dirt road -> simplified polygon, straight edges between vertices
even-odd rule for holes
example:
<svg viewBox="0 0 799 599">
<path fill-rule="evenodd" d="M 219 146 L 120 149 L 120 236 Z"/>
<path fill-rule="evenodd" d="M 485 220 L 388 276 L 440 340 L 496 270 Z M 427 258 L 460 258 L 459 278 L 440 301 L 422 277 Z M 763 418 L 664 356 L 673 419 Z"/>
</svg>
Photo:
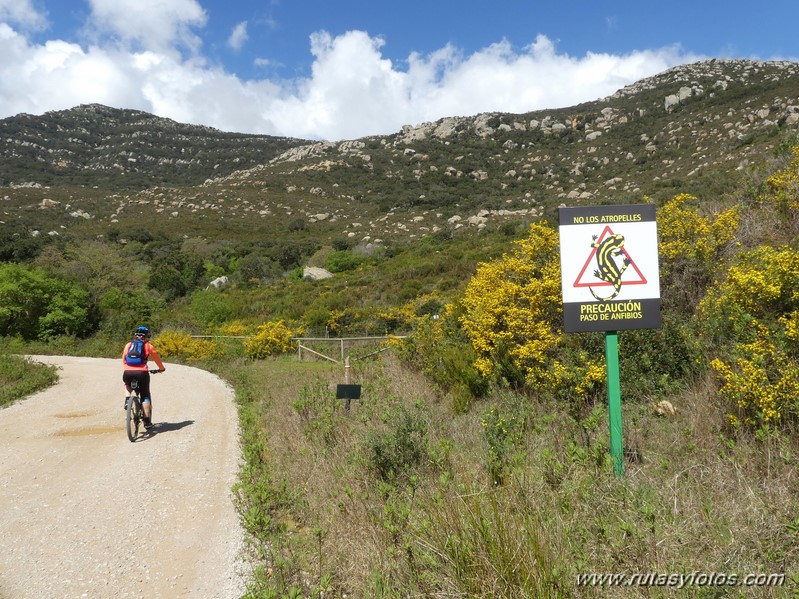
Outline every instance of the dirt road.
<svg viewBox="0 0 799 599">
<path fill-rule="evenodd" d="M 222 381 L 205 371 L 167 363 L 167 371 L 152 378 L 155 434 L 131 444 L 125 434 L 120 360 L 36 356 L 38 361 L 60 365 L 60 382 L 56 386 L 0 411 L 0 599 L 93 598 L 235 598 L 243 594 L 240 557 L 243 535 L 230 497 L 239 459 L 237 416 L 232 394 Z"/>
</svg>

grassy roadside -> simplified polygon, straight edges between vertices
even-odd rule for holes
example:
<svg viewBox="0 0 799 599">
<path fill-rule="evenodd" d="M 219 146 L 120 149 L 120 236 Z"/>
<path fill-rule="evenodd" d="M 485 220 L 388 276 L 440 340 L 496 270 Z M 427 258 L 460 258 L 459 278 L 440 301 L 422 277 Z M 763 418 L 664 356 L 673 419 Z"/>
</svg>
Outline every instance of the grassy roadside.
<svg viewBox="0 0 799 599">
<path fill-rule="evenodd" d="M 65 355 L 95 357 L 116 357 L 122 349 L 120 343 L 98 337 L 86 340 L 78 339 L 74 337 L 63 336 L 47 341 L 24 341 L 18 338 L 0 338 L 0 408 L 7 406 L 36 392 L 45 389 L 58 381 L 57 369 L 53 366 L 34 362 L 23 357 L 25 355 Z"/>
<path fill-rule="evenodd" d="M 344 377 L 339 366 L 285 358 L 239 364 L 227 370 L 240 402 L 245 467 L 236 490 L 243 521 L 251 537 L 255 568 L 247 597 L 486 597 L 790 597 L 799 584 L 799 487 L 796 483 L 799 451 L 795 438 L 783 436 L 756 439 L 724 437 L 713 394 L 701 384 L 672 398 L 679 411 L 673 418 L 660 417 L 647 405 L 625 405 L 626 477 L 616 480 L 608 457 L 607 416 L 602 403 L 578 423 L 559 405 L 541 405 L 535 398 L 502 390 L 476 404 L 469 413 L 454 415 L 451 400 L 439 395 L 425 380 L 387 356 L 381 361 L 356 362 L 351 370 L 352 381 L 363 385 L 363 399 L 353 402 L 348 413 L 334 397 L 334 385 Z M 672 585 L 593 586 L 597 581 L 578 582 L 578 577 L 594 573 L 663 574 L 715 573 L 726 574 L 725 582 Z M 754 587 L 728 581 L 750 574 L 773 575 L 769 585 Z"/>
<path fill-rule="evenodd" d="M 0 408 L 10 405 L 16 401 L 52 385 L 59 379 L 56 368 L 52 366 L 36 363 L 22 357 L 14 355 L 0 354 Z"/>
<path fill-rule="evenodd" d="M 443 396 L 424 379 L 384 353 L 383 359 L 354 362 L 350 380 L 363 386 L 362 400 L 353 401 L 348 413 L 334 396 L 335 383 L 343 382 L 342 367 L 325 362 L 297 361 L 295 357 L 196 364 L 221 373 L 234 386 L 241 414 L 243 464 L 235 490 L 242 521 L 248 532 L 254 567 L 246 596 L 250 599 L 294 597 L 705 597 L 792 597 L 799 587 L 799 446 L 794 435 L 726 436 L 712 386 L 700 382 L 671 399 L 678 411 L 672 418 L 657 416 L 647 404 L 624 404 L 624 434 L 628 456 L 625 479 L 616 479 L 607 456 L 607 415 L 601 402 L 578 422 L 559 404 L 543 405 L 536 397 L 500 390 L 474 404 L 468 414 L 454 414 L 451 399 Z M 9 390 L 17 379 L 45 387 L 55 381 L 56 371 L 0 354 L 0 379 Z M 696 576 L 691 584 L 610 586 L 588 578 L 580 586 L 578 576 L 611 574 Z M 741 583 L 751 573 L 771 584 L 754 587 Z M 703 575 L 726 575 L 711 585 Z M 17 388 L 17 398 L 36 391 Z"/>
</svg>

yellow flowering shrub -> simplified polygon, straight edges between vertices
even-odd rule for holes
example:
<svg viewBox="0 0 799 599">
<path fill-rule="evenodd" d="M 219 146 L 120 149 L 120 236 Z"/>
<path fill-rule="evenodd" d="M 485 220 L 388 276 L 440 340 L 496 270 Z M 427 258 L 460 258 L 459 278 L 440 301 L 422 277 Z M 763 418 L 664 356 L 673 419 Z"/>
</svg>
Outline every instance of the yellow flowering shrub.
<svg viewBox="0 0 799 599">
<path fill-rule="evenodd" d="M 740 220 L 740 213 L 738 207 L 733 207 L 721 213 L 706 217 L 701 216 L 696 208 L 690 205 L 691 202 L 696 202 L 697 198 L 689 194 L 679 194 L 657 211 L 657 220 L 659 232 L 659 251 L 663 270 L 668 271 L 670 266 L 678 261 L 697 261 L 704 264 L 715 259 L 721 249 L 734 239 Z"/>
<path fill-rule="evenodd" d="M 230 336 L 243 336 L 248 334 L 248 327 L 239 320 L 234 321 L 226 324 L 219 327 L 217 331 L 219 335 Z"/>
<path fill-rule="evenodd" d="M 562 304 L 557 232 L 545 225 L 533 224 L 526 239 L 516 242 L 512 252 L 493 262 L 480 264 L 475 275 L 468 284 L 461 302 L 463 311 L 460 322 L 476 354 L 475 367 L 486 377 L 493 375 L 499 361 L 509 359 L 513 367 L 521 371 L 527 383 L 534 385 L 553 381 L 550 373 L 559 366 L 554 353 L 561 340 Z"/>
<path fill-rule="evenodd" d="M 194 339 L 187 349 L 186 356 L 185 356 L 188 361 L 193 361 L 209 359 L 222 356 L 224 354 L 224 350 L 216 342 L 206 339 Z"/>
<path fill-rule="evenodd" d="M 192 340 L 191 336 L 187 334 L 174 331 L 164 331 L 153 340 L 153 344 L 156 348 L 162 358 L 179 357 L 183 356 L 187 347 L 191 344 Z"/>
<path fill-rule="evenodd" d="M 190 361 L 194 361 L 213 358 L 223 355 L 224 351 L 219 345 L 212 341 L 204 339 L 196 339 L 187 334 L 175 331 L 163 331 L 153 342 L 154 346 L 162 358 L 176 358 Z"/>
<path fill-rule="evenodd" d="M 799 372 L 796 361 L 789 357 L 766 339 L 760 339 L 751 345 L 749 356 L 738 358 L 731 363 L 716 357 L 710 364 L 722 382 L 719 393 L 733 411 L 727 418 L 734 426 L 743 423 L 755 427 L 763 425 L 777 424 L 783 418 L 796 416 L 796 399 L 799 395 Z"/>
<path fill-rule="evenodd" d="M 702 322 L 729 335 L 733 341 L 728 347 L 719 349 L 719 355 L 710 364 L 721 380 L 720 394 L 732 409 L 727 418 L 732 426 L 757 426 L 772 425 L 799 416 L 799 365 L 795 346 L 799 336 L 799 252 L 789 247 L 762 246 L 740 255 L 722 280 L 717 283 L 699 305 L 698 313 Z M 796 222 L 799 205 L 799 146 L 792 148 L 793 158 L 787 166 L 771 175 L 765 182 L 757 199 L 760 206 L 773 206 L 785 222 Z"/>
<path fill-rule="evenodd" d="M 779 318 L 779 323 L 784 327 L 786 339 L 794 342 L 799 341 L 799 310 L 795 310 L 790 313 Z"/>
<path fill-rule="evenodd" d="M 793 158 L 787 166 L 771 175 L 765 182 L 763 191 L 758 198 L 759 202 L 767 203 L 775 206 L 781 214 L 795 220 L 799 209 L 799 146 L 792 147 Z"/>
<path fill-rule="evenodd" d="M 773 313 L 779 316 L 794 307 L 799 307 L 799 253 L 789 248 L 775 248 L 767 246 L 763 246 L 740 254 L 736 263 L 730 266 L 725 278 L 712 289 L 699 305 L 700 314 L 709 317 L 735 306 L 754 316 L 760 316 Z"/>
<path fill-rule="evenodd" d="M 716 348 L 717 357 L 710 362 L 721 382 L 720 394 L 732 409 L 727 419 L 734 425 L 762 426 L 774 424 L 797 416 L 799 389 L 799 366 L 793 346 L 799 337 L 799 253 L 791 249 L 762 246 L 744 253 L 729 269 L 725 278 L 713 286 L 698 307 L 699 320 L 707 331 L 711 331 L 720 339 L 728 339 L 728 345 Z"/>
<path fill-rule="evenodd" d="M 578 396 L 586 396 L 605 383 L 607 376 L 606 366 L 603 364 L 599 364 L 592 361 L 586 356 L 584 356 L 584 362 L 582 368 L 575 370 L 579 377 L 576 381 L 575 390 Z"/>
<path fill-rule="evenodd" d="M 331 336 L 344 336 L 347 332 L 353 323 L 359 322 L 359 314 L 355 308 L 348 308 L 341 310 L 336 309 L 330 310 L 325 324 L 327 333 Z"/>
<path fill-rule="evenodd" d="M 244 345 L 245 354 L 250 358 L 259 359 L 263 359 L 273 355 L 288 352 L 292 347 L 291 341 L 292 333 L 290 329 L 282 321 L 268 322 L 258 327 L 256 334 L 245 340 Z"/>
<path fill-rule="evenodd" d="M 406 305 L 395 307 L 384 307 L 377 309 L 371 318 L 372 329 L 373 334 L 381 335 L 397 331 L 405 331 L 409 330 L 416 319 L 414 307 L 411 303 Z"/>
<path fill-rule="evenodd" d="M 568 353 L 561 353 L 558 360 L 553 360 L 551 366 L 538 382 L 539 388 L 542 384 L 544 388 L 558 393 L 563 397 L 569 397 L 584 400 L 590 398 L 596 400 L 605 389 L 607 374 L 604 356 L 599 353 L 596 357 L 592 357 L 581 349 L 576 355 L 567 360 Z"/>
</svg>

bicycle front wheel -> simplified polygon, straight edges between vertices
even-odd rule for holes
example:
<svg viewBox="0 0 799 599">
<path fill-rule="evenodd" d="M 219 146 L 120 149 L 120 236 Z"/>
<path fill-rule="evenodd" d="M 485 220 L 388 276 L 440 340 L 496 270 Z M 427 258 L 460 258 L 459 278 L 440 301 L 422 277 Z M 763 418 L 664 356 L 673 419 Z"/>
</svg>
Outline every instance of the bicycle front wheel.
<svg viewBox="0 0 799 599">
<path fill-rule="evenodd" d="M 128 400 L 126 411 L 126 427 L 127 435 L 130 441 L 134 442 L 138 434 L 140 417 L 137 398 L 133 395 Z"/>
</svg>

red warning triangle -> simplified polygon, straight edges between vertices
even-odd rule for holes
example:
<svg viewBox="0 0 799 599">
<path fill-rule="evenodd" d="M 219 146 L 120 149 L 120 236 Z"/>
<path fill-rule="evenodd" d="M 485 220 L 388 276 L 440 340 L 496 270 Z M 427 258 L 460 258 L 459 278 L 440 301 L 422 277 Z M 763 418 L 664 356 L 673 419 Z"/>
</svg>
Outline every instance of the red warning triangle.
<svg viewBox="0 0 799 599">
<path fill-rule="evenodd" d="M 598 247 L 593 247 L 584 265 L 580 271 L 573 285 L 575 288 L 588 287 L 603 287 L 612 286 L 612 283 L 600 280 L 592 275 L 589 276 L 590 281 L 584 281 L 583 277 L 594 259 L 597 251 Z M 647 280 L 625 248 L 621 248 L 621 251 L 630 263 L 624 274 L 627 275 L 631 269 L 636 273 L 638 278 L 624 278 L 623 285 L 634 285 L 647 284 Z M 596 241 L 597 246 L 601 243 L 606 236 L 614 234 L 610 226 L 606 226 L 602 233 Z"/>
</svg>

